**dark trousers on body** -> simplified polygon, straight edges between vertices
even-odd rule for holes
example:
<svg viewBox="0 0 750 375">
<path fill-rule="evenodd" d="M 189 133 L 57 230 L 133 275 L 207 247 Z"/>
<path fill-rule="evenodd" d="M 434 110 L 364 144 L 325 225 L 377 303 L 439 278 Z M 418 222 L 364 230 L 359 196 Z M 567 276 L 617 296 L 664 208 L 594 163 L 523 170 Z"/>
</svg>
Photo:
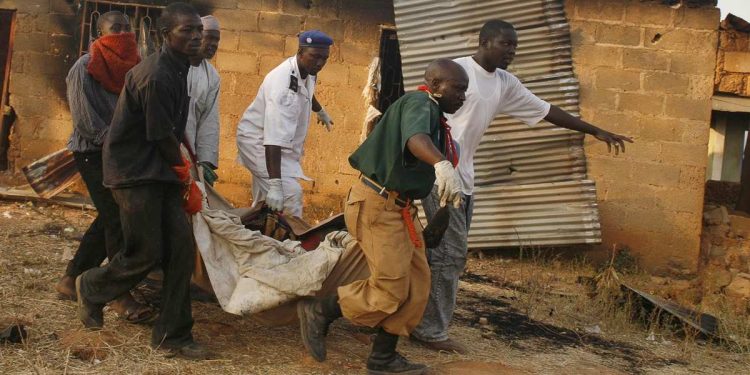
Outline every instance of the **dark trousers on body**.
<svg viewBox="0 0 750 375">
<path fill-rule="evenodd" d="M 83 236 L 80 244 L 73 258 L 68 264 L 66 271 L 66 276 L 76 277 L 89 269 L 100 266 L 105 258 L 111 259 L 121 249 L 123 242 L 123 237 L 119 213 L 119 208 L 112 195 L 111 190 L 103 186 L 102 154 L 99 150 L 95 152 L 77 152 L 73 153 L 76 165 L 97 211 L 97 215 Z"/>
<path fill-rule="evenodd" d="M 82 275 L 81 290 L 82 296 L 90 303 L 105 304 L 132 289 L 156 266 L 161 266 L 164 272 L 160 317 L 153 327 L 152 345 L 168 348 L 178 348 L 192 342 L 191 328 L 193 324 L 189 289 L 195 258 L 192 230 L 182 206 L 182 186 L 176 184 L 154 183 L 119 189 L 112 189 L 113 195 L 120 208 L 120 216 L 124 238 L 124 248 L 113 257 L 107 265 L 87 271 Z"/>
</svg>

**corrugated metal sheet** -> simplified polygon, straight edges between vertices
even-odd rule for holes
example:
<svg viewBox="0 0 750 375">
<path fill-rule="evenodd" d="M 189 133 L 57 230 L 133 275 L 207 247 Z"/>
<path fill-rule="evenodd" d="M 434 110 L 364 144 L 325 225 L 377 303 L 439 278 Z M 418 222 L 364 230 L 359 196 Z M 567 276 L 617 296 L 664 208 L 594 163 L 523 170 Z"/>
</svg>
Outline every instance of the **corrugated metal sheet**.
<svg viewBox="0 0 750 375">
<path fill-rule="evenodd" d="M 507 116 L 500 116 L 494 120 L 484 137 L 475 158 L 476 173 L 475 212 L 468 241 L 471 248 L 487 248 L 526 245 L 552 245 L 602 242 L 594 183 L 586 179 L 586 162 L 582 146 L 583 135 L 544 123 L 531 128 Z M 578 83 L 573 73 L 570 36 L 562 0 L 394 0 L 405 87 L 411 91 L 421 82 L 424 69 L 429 62 L 439 57 L 454 58 L 473 54 L 478 46 L 478 30 L 486 20 L 497 18 L 512 22 L 518 30 L 519 45 L 514 62 L 509 69 L 536 95 L 574 114 L 578 115 Z"/>
</svg>

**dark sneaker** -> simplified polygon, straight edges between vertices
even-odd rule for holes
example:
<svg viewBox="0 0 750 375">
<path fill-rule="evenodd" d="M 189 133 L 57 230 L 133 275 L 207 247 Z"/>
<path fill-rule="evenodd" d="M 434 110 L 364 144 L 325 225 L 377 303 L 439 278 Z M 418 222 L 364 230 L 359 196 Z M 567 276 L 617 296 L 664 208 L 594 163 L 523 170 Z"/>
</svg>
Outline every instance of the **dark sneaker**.
<svg viewBox="0 0 750 375">
<path fill-rule="evenodd" d="M 103 305 L 99 305 L 90 303 L 84 299 L 81 293 L 81 283 L 82 275 L 79 275 L 75 281 L 75 287 L 78 306 L 78 313 L 79 317 L 85 328 L 100 330 L 103 326 Z"/>
<path fill-rule="evenodd" d="M 424 374 L 427 370 L 427 366 L 422 364 L 410 363 L 407 359 L 397 352 L 391 353 L 372 353 L 368 359 L 367 364 L 367 375 L 387 375 L 391 374 L 408 375 L 413 375 Z"/>
<path fill-rule="evenodd" d="M 449 338 L 448 340 L 429 342 L 431 341 L 424 341 L 412 336 L 411 339 L 414 342 L 428 349 L 440 352 L 440 351 L 444 352 L 462 354 L 467 354 L 468 350 L 466 346 L 456 341 Z"/>
<path fill-rule="evenodd" d="M 178 348 L 162 348 L 167 351 L 166 356 L 167 358 L 178 357 L 193 360 L 204 360 L 212 358 L 213 354 L 203 345 L 196 342 L 192 342 L 188 344 Z"/>
<path fill-rule="evenodd" d="M 298 302 L 297 306 L 297 310 L 300 326 L 301 335 L 304 346 L 310 354 L 316 361 L 321 362 L 325 361 L 327 355 L 326 350 L 325 340 L 330 322 L 323 314 L 321 304 L 313 299 L 303 299 Z"/>
</svg>

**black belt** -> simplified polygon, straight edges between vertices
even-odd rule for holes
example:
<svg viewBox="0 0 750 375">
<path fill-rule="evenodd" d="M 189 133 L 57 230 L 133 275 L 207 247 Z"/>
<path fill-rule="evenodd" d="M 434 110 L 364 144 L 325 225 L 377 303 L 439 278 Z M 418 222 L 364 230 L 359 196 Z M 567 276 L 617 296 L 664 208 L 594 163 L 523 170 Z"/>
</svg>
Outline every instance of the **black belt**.
<svg viewBox="0 0 750 375">
<path fill-rule="evenodd" d="M 365 185 L 369 187 L 376 192 L 383 198 L 388 199 L 389 195 L 389 191 L 384 188 L 386 187 L 381 186 L 375 182 L 366 177 L 362 176 L 361 175 L 360 179 L 363 183 Z M 407 200 L 401 199 L 397 197 L 395 199 L 395 204 L 403 208 L 407 207 L 411 203 Z"/>
</svg>

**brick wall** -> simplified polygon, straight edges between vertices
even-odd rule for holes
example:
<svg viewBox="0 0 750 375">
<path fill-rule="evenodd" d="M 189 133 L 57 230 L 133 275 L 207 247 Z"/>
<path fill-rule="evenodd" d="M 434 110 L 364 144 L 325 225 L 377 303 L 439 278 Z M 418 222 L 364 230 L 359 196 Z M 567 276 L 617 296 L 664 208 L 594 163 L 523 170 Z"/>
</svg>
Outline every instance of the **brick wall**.
<svg viewBox="0 0 750 375">
<path fill-rule="evenodd" d="M 221 105 L 222 132 L 218 190 L 235 203 L 247 204 L 250 198 L 249 185 L 251 178 L 249 172 L 236 161 L 235 130 L 241 116 L 253 99 L 264 76 L 286 58 L 296 53 L 298 42 L 295 36 L 300 30 L 318 28 L 330 34 L 335 40 L 328 63 L 319 75 L 316 96 L 333 118 L 335 125 L 331 133 L 313 121 L 308 134 L 302 170 L 314 181 L 303 183 L 307 218 L 320 218 L 342 209 L 343 197 L 356 176 L 346 159 L 358 144 L 364 116 L 364 100 L 360 92 L 366 83 L 369 62 L 379 54 L 380 24 L 394 25 L 392 1 L 384 0 L 344 1 L 330 0 L 314 1 L 309 9 L 305 5 L 308 1 L 295 0 L 263 1 L 259 0 L 217 1 L 206 1 L 214 6 L 213 14 L 221 21 L 222 41 L 214 63 L 222 76 Z"/>
<path fill-rule="evenodd" d="M 635 144 L 627 146 L 627 152 L 618 156 L 608 155 L 606 146 L 588 136 L 585 142 L 590 177 L 597 182 L 604 243 L 601 248 L 610 250 L 613 244 L 628 246 L 650 271 L 687 275 L 696 271 L 699 255 L 705 169 L 718 35 L 719 10 L 712 7 L 673 9 L 654 1 L 565 0 L 566 10 L 571 26 L 575 71 L 580 81 L 580 105 L 582 118 L 608 130 L 633 136 Z"/>
<path fill-rule="evenodd" d="M 739 31 L 734 29 L 725 21 L 720 33 L 715 80 L 715 91 L 720 92 L 734 94 L 747 97 L 750 96 L 750 34 L 746 31 Z"/>
<path fill-rule="evenodd" d="M 392 0 L 315 0 L 192 0 L 201 10 L 208 10 L 219 19 L 222 29 L 222 39 L 219 50 L 213 62 L 222 77 L 221 100 L 221 134 L 218 190 L 236 204 L 243 205 L 250 203 L 250 173 L 236 161 L 235 131 L 241 115 L 254 98 L 265 75 L 286 58 L 296 53 L 297 43 L 296 34 L 302 30 L 316 28 L 329 33 L 336 41 L 327 65 L 319 76 L 316 96 L 336 122 L 333 132 L 329 133 L 315 123 L 311 123 L 303 166 L 306 173 L 314 181 L 304 183 L 306 215 L 311 218 L 327 217 L 331 212 L 341 210 L 342 199 L 355 176 L 346 159 L 358 144 L 364 115 L 364 100 L 360 95 L 366 82 L 369 62 L 379 54 L 380 25 L 394 25 Z M 23 182 L 19 172 L 21 167 L 40 157 L 64 147 L 71 131 L 71 121 L 65 97 L 65 76 L 77 57 L 77 48 L 73 36 L 79 21 L 67 0 L 0 0 L 0 8 L 17 9 L 18 13 L 10 81 L 11 103 L 19 115 L 12 138 L 10 159 L 15 171 L 13 183 Z M 162 4 L 166 1 L 146 0 L 139 3 Z"/>
<path fill-rule="evenodd" d="M 0 8 L 17 10 L 16 26 L 11 65 L 11 73 L 9 85 L 10 103 L 15 109 L 18 115 L 12 136 L 9 158 L 16 172 L 29 162 L 64 147 L 71 130 L 71 123 L 65 95 L 65 75 L 77 57 L 77 48 L 73 37 L 76 23 L 74 13 L 65 0 L 0 0 Z"/>
</svg>

